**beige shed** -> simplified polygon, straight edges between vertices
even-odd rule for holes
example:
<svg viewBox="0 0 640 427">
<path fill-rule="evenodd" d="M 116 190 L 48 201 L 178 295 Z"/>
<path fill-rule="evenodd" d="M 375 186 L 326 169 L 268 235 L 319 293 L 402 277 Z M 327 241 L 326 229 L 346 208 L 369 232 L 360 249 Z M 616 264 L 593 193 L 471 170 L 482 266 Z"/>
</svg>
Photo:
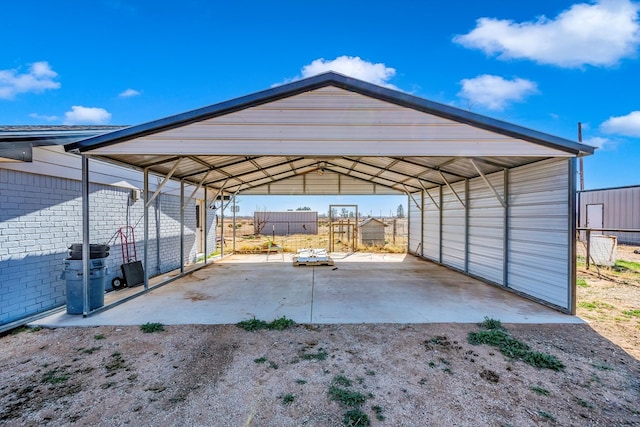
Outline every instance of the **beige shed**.
<svg viewBox="0 0 640 427">
<path fill-rule="evenodd" d="M 381 220 L 371 217 L 373 218 L 368 218 L 361 222 L 358 225 L 361 244 L 366 246 L 383 245 L 385 244 L 385 228 L 387 225 Z"/>
</svg>

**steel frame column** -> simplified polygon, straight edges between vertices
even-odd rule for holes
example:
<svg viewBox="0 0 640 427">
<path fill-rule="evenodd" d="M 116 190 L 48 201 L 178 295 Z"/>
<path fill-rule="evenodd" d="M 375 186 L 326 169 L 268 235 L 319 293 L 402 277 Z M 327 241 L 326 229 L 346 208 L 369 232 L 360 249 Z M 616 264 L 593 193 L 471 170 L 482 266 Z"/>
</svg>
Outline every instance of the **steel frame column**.
<svg viewBox="0 0 640 427">
<path fill-rule="evenodd" d="M 469 193 L 469 179 L 465 179 L 465 202 L 464 206 L 465 212 L 465 229 L 464 258 L 464 269 L 465 273 L 469 273 L 469 213 L 470 200 Z"/>
<path fill-rule="evenodd" d="M 184 274 L 184 215 L 185 203 L 184 196 L 185 196 L 184 189 L 185 191 L 184 185 L 184 181 L 182 178 L 180 181 L 180 272 Z"/>
<path fill-rule="evenodd" d="M 509 220 L 510 212 L 509 206 L 510 206 L 509 174 L 509 169 L 505 168 L 503 172 L 504 200 L 503 210 L 504 214 L 503 223 L 503 287 L 509 287 L 509 268 L 508 270 L 509 260 L 510 237 L 509 228 L 510 224 Z"/>
<path fill-rule="evenodd" d="M 577 275 L 576 258 L 576 240 L 577 236 L 576 231 L 576 182 L 577 168 L 576 166 L 577 158 L 572 158 L 568 160 L 569 177 L 568 200 L 568 227 L 569 251 L 568 255 L 570 258 L 568 276 L 568 309 L 571 315 L 576 315 L 576 295 L 577 291 L 576 280 Z"/>
<path fill-rule="evenodd" d="M 208 228 L 207 217 L 208 217 L 207 213 L 208 209 L 207 200 L 207 188 L 205 185 L 203 193 L 204 193 L 203 198 L 203 240 L 204 262 L 205 266 L 207 263 L 208 248 L 207 245 Z"/>
<path fill-rule="evenodd" d="M 149 226 L 148 209 L 150 201 L 149 198 L 149 169 L 145 167 L 144 172 L 144 177 L 143 181 L 144 191 L 144 198 L 143 196 L 144 204 L 143 216 L 144 218 L 144 258 L 143 262 L 144 268 L 144 289 L 147 290 L 149 286 L 148 264 L 149 252 Z"/>
<path fill-rule="evenodd" d="M 440 200 L 439 207 L 439 263 L 443 264 L 442 263 L 443 259 L 443 208 L 444 204 L 443 199 L 443 187 L 441 184 L 439 187 L 439 202 Z"/>
<path fill-rule="evenodd" d="M 89 211 L 90 207 L 89 202 L 89 160 L 88 156 L 83 154 L 82 157 L 82 238 L 83 247 L 82 245 L 83 285 L 83 316 L 88 316 L 90 309 L 89 293 L 90 275 L 90 224 Z"/>
</svg>

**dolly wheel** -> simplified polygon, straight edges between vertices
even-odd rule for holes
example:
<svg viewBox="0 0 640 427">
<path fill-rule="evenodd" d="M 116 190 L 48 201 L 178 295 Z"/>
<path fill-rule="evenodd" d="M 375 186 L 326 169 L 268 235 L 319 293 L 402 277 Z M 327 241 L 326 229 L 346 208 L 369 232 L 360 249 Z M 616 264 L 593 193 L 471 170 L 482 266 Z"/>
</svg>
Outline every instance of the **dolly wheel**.
<svg viewBox="0 0 640 427">
<path fill-rule="evenodd" d="M 113 279 L 111 283 L 113 288 L 116 290 L 118 290 L 124 288 L 126 285 L 124 279 L 117 277 Z"/>
</svg>

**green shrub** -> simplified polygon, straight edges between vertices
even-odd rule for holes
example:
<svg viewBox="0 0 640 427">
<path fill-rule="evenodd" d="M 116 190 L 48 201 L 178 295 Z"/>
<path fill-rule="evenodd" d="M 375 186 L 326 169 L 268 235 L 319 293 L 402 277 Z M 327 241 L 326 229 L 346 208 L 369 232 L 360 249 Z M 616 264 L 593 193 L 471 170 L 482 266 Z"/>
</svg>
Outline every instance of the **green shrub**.
<svg viewBox="0 0 640 427">
<path fill-rule="evenodd" d="M 255 331 L 261 329 L 266 329 L 267 327 L 267 322 L 262 320 L 259 320 L 254 317 L 252 319 L 239 322 L 235 325 L 247 331 Z"/>
<path fill-rule="evenodd" d="M 504 330 L 496 329 L 484 330 L 476 332 L 470 332 L 468 336 L 468 342 L 474 345 L 485 344 L 497 347 L 503 355 L 513 359 L 520 359 L 534 367 L 550 369 L 557 371 L 563 370 L 565 367 L 564 363 L 559 360 L 555 356 L 534 351 L 531 351 L 528 345 L 512 337 Z"/>
<path fill-rule="evenodd" d="M 282 316 L 282 317 L 275 319 L 271 322 L 267 324 L 267 328 L 273 330 L 283 330 L 295 325 L 296 323 L 292 320 L 285 317 L 287 316 Z"/>
<path fill-rule="evenodd" d="M 343 421 L 343 425 L 347 427 L 365 427 L 370 426 L 371 423 L 368 415 L 358 408 L 347 410 L 344 414 Z"/>
<path fill-rule="evenodd" d="M 153 323 L 149 322 L 140 326 L 140 329 L 145 333 L 151 333 L 164 331 L 164 325 L 160 323 Z"/>
</svg>

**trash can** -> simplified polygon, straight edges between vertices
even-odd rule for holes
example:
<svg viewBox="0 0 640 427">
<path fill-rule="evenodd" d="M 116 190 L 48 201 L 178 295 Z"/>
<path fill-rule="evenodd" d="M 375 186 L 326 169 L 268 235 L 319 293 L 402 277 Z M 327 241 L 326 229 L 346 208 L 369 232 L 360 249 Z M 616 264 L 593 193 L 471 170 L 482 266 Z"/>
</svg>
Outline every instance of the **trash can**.
<svg viewBox="0 0 640 427">
<path fill-rule="evenodd" d="M 83 314 L 84 302 L 83 260 L 72 254 L 73 250 L 70 252 L 71 258 L 64 260 L 64 269 L 62 278 L 66 280 L 66 302 L 68 314 Z M 108 246 L 104 245 L 99 246 L 106 246 L 106 250 L 101 249 L 98 253 L 106 256 L 99 258 L 94 258 L 90 254 L 89 267 L 89 311 L 99 308 L 104 306 L 104 298 L 107 269 L 106 262 L 108 255 Z M 77 253 L 77 245 L 72 245 Z M 79 250 L 81 254 L 81 244 Z"/>
</svg>

